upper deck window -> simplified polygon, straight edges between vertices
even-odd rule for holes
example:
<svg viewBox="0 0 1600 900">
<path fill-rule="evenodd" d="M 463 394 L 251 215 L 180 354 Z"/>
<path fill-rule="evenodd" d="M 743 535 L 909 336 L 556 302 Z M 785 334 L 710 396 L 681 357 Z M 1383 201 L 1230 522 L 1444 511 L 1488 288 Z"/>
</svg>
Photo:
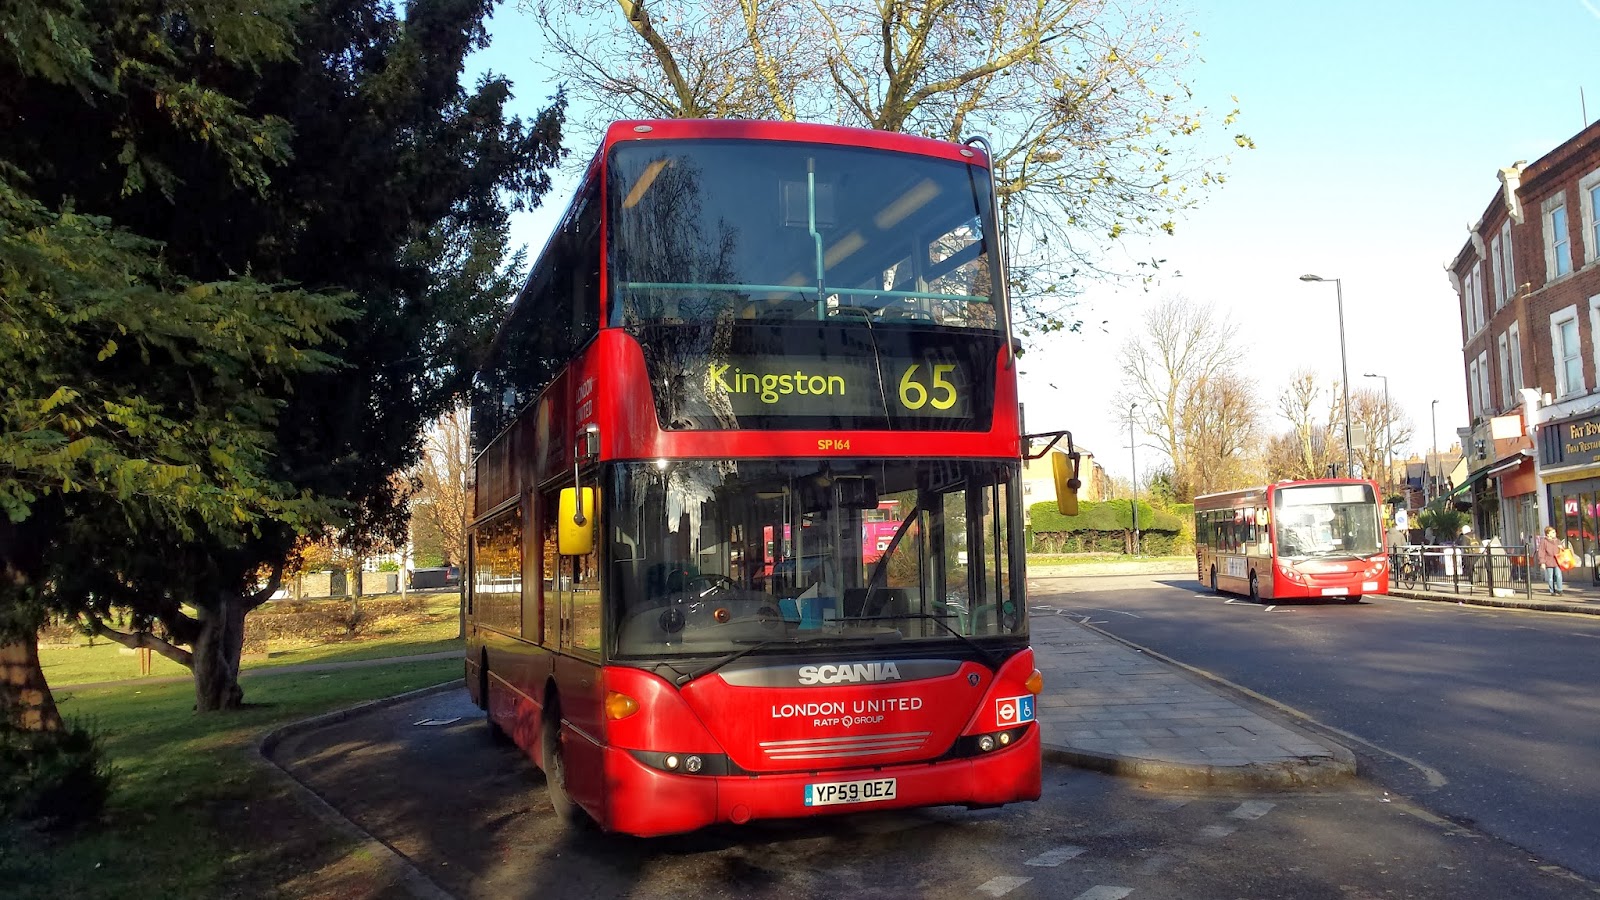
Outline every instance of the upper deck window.
<svg viewBox="0 0 1600 900">
<path fill-rule="evenodd" d="M 830 145 L 724 140 L 642 141 L 617 146 L 608 167 L 614 324 L 763 320 L 856 321 L 874 324 L 917 323 L 995 329 L 999 323 L 991 297 L 988 171 L 978 166 L 915 155 Z"/>
</svg>

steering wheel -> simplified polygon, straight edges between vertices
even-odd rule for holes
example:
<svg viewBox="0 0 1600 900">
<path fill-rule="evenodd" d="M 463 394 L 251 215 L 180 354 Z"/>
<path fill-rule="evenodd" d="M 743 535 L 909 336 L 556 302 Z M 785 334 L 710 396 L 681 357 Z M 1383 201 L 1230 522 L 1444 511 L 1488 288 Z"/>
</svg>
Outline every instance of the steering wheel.
<svg viewBox="0 0 1600 900">
<path fill-rule="evenodd" d="M 703 573 L 690 576 L 684 581 L 684 591 L 700 597 L 704 597 L 713 593 L 736 590 L 738 585 L 728 576 L 718 573 Z M 702 590 L 697 589 L 696 585 L 703 582 L 708 586 Z"/>
</svg>

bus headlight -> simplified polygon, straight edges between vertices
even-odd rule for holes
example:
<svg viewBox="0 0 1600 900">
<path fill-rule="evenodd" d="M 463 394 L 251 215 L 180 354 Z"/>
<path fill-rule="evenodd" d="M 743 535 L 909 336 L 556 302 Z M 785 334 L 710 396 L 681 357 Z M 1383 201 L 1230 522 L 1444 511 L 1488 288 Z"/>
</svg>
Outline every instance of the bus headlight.
<svg viewBox="0 0 1600 900">
<path fill-rule="evenodd" d="M 706 753 L 669 753 L 631 750 L 627 753 L 640 763 L 653 769 L 679 775 L 724 776 L 742 772 L 725 755 Z"/>
<path fill-rule="evenodd" d="M 961 758 L 982 755 L 1007 747 L 1020 740 L 1032 723 L 1017 727 L 976 735 L 970 735 L 960 738 L 946 758 Z"/>
</svg>

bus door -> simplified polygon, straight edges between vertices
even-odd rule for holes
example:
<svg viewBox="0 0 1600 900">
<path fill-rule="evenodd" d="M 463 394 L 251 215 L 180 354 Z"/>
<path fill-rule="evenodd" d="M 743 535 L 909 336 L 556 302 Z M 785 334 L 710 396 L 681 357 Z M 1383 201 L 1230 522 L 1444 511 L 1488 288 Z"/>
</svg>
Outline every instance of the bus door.
<svg viewBox="0 0 1600 900">
<path fill-rule="evenodd" d="M 601 631 L 601 581 L 599 573 L 600 540 L 587 555 L 579 556 L 550 554 L 554 572 L 546 578 L 546 615 L 555 614 L 558 653 L 555 657 L 555 678 L 559 693 L 561 718 L 567 725 L 562 746 L 566 772 L 567 791 L 574 801 L 591 810 L 601 809 L 604 798 L 602 752 L 604 733 L 603 690 L 600 667 Z M 545 508 L 553 521 L 558 512 L 558 491 L 547 492 Z M 586 473 L 582 480 L 585 486 L 596 485 L 596 473 Z M 596 489 L 595 511 L 601 507 Z"/>
</svg>

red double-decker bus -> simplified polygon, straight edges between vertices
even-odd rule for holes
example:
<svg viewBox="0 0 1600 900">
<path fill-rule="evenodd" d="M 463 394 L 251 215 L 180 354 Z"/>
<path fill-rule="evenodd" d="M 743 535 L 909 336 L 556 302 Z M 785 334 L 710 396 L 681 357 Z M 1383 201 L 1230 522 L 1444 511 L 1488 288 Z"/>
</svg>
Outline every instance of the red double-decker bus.
<svg viewBox="0 0 1600 900">
<path fill-rule="evenodd" d="M 1041 745 L 1033 713 L 1041 682 L 1028 641 L 1019 458 L 1024 446 L 988 159 L 981 140 L 960 145 L 896 134 L 806 124 L 679 120 L 614 123 L 503 327 L 475 388 L 476 504 L 469 555 L 467 686 L 495 732 L 510 736 L 545 772 L 551 804 L 564 819 L 586 814 L 607 830 L 655 836 L 723 822 L 935 804 L 990 806 L 1039 797 Z M 1059 476 L 1067 507 L 1075 504 L 1075 453 Z"/>
<path fill-rule="evenodd" d="M 1301 598 L 1339 598 L 1356 603 L 1362 595 L 1387 593 L 1389 573 L 1377 484 L 1369 480 L 1326 479 L 1278 482 L 1266 486 L 1196 497 L 1194 502 L 1198 578 L 1213 590 L 1246 595 L 1253 600 Z"/>
</svg>

